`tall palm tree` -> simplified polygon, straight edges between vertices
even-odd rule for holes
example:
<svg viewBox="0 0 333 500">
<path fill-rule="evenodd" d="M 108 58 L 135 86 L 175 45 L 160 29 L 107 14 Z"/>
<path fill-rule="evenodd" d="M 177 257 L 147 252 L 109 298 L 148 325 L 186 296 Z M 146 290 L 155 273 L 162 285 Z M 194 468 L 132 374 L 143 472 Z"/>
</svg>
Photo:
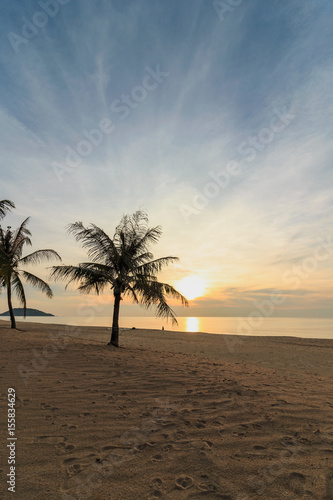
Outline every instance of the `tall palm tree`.
<svg viewBox="0 0 333 500">
<path fill-rule="evenodd" d="M 52 291 L 47 283 L 33 274 L 18 267 L 22 264 L 38 264 L 44 260 L 48 260 L 52 258 L 61 259 L 56 251 L 49 249 L 37 250 L 24 257 L 22 255 L 24 245 L 33 245 L 30 238 L 31 232 L 26 228 L 29 218 L 27 218 L 22 223 L 19 228 L 14 231 L 8 226 L 6 232 L 0 225 L 0 282 L 2 286 L 6 287 L 7 293 L 8 306 L 11 320 L 11 328 L 16 328 L 16 323 L 12 303 L 12 291 L 14 290 L 24 310 L 24 318 L 26 315 L 26 298 L 24 288 L 21 279 L 22 276 L 27 282 L 43 292 L 50 298 L 53 296 Z"/>
<path fill-rule="evenodd" d="M 9 200 L 4 199 L 6 200 L 0 200 L 0 219 L 1 219 L 5 216 L 7 212 L 11 211 L 11 209 L 15 208 L 15 207 L 14 203 Z"/>
<path fill-rule="evenodd" d="M 149 229 L 147 215 L 141 211 L 137 211 L 132 216 L 124 215 L 116 229 L 113 238 L 109 237 L 102 229 L 93 224 L 86 228 L 80 221 L 68 226 L 68 232 L 74 235 L 76 240 L 82 242 L 82 247 L 87 249 L 87 253 L 91 261 L 78 264 L 78 266 L 54 266 L 50 278 L 69 280 L 66 286 L 73 282 L 77 282 L 79 291 L 87 293 L 93 291 L 98 294 L 108 286 L 113 290 L 114 300 L 112 332 L 109 345 L 119 346 L 119 318 L 120 302 L 123 296 L 130 296 L 135 303 L 140 304 L 148 308 L 154 304 L 157 309 L 157 316 L 171 318 L 173 322 L 177 324 L 175 314 L 166 301 L 166 295 L 181 300 L 183 305 L 188 306 L 187 300 L 176 290 L 172 286 L 157 280 L 156 273 L 170 263 L 179 259 L 171 256 L 155 259 L 148 248 L 149 244 L 157 242 L 162 233 L 160 225 Z"/>
</svg>

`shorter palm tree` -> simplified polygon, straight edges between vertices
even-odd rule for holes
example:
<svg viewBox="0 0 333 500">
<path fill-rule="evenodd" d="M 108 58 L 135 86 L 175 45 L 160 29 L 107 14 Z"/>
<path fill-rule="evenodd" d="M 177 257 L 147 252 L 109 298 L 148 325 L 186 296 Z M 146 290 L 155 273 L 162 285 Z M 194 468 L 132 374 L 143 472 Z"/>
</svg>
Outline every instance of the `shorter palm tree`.
<svg viewBox="0 0 333 500">
<path fill-rule="evenodd" d="M 26 317 L 26 298 L 24 288 L 21 279 L 22 276 L 28 283 L 43 292 L 50 298 L 53 296 L 52 290 L 46 282 L 27 271 L 18 268 L 23 264 L 38 264 L 44 260 L 48 260 L 54 258 L 61 261 L 61 258 L 56 251 L 49 249 L 37 250 L 24 257 L 22 255 L 24 245 L 33 245 L 30 238 L 31 232 L 26 228 L 29 218 L 22 222 L 19 228 L 14 231 L 8 226 L 6 232 L 0 225 L 0 284 L 7 289 L 7 296 L 9 312 L 11 320 L 11 328 L 16 328 L 16 323 L 12 303 L 12 291 L 14 291 L 23 307 L 24 313 L 24 317 Z"/>
<path fill-rule="evenodd" d="M 14 203 L 9 200 L 4 199 L 6 200 L 0 200 L 0 219 L 1 219 L 5 216 L 7 212 L 11 211 L 11 209 L 15 208 L 15 207 Z"/>
<path fill-rule="evenodd" d="M 166 295 L 180 300 L 184 306 L 188 306 L 187 300 L 176 290 L 172 286 L 157 280 L 156 273 L 170 263 L 179 259 L 172 256 L 154 259 L 148 248 L 150 243 L 156 243 L 161 235 L 161 230 L 160 226 L 149 228 L 147 215 L 141 211 L 137 211 L 131 216 L 124 216 L 115 231 L 113 238 L 109 237 L 102 229 L 93 224 L 87 228 L 83 226 L 82 222 L 77 222 L 68 226 L 68 232 L 74 234 L 77 241 L 82 242 L 82 246 L 87 249 L 88 257 L 92 259 L 92 262 L 81 263 L 77 266 L 54 266 L 50 278 L 68 280 L 67 287 L 70 282 L 78 282 L 80 292 L 87 293 L 93 291 L 98 294 L 108 286 L 113 290 L 114 300 L 112 332 L 109 344 L 119 347 L 119 317 L 120 303 L 123 296 L 130 296 L 135 304 L 140 304 L 148 308 L 154 304 L 157 309 L 157 316 L 171 318 L 173 322 L 177 324 L 175 314 L 166 301 Z"/>
</svg>

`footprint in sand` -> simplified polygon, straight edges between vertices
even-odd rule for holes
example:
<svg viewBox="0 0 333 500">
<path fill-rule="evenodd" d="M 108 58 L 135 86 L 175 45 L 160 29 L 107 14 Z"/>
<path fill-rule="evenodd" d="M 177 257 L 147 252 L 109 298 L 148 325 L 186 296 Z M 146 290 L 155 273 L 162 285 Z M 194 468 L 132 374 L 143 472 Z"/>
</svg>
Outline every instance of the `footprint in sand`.
<svg viewBox="0 0 333 500">
<path fill-rule="evenodd" d="M 203 446 L 206 448 L 211 449 L 213 447 L 213 443 L 210 441 L 203 441 Z"/>
<path fill-rule="evenodd" d="M 176 487 L 179 489 L 186 490 L 190 488 L 194 485 L 194 483 L 193 479 L 189 476 L 185 475 L 180 475 L 182 476 L 177 477 L 175 481 Z"/>
<path fill-rule="evenodd" d="M 162 449 L 165 452 L 169 452 L 173 450 L 174 448 L 175 447 L 171 444 L 167 444 L 163 446 Z"/>
<path fill-rule="evenodd" d="M 74 456 L 66 458 L 63 460 L 62 464 L 65 469 L 68 476 L 71 477 L 76 474 L 90 467 L 95 463 L 102 464 L 101 458 L 97 456 L 95 452 L 87 454 L 80 456 Z M 85 449 L 88 451 L 88 448 Z"/>
<path fill-rule="evenodd" d="M 80 464 L 74 464 L 72 465 L 66 469 L 67 474 L 70 476 L 72 476 L 76 474 L 82 470 L 82 468 Z"/>
<path fill-rule="evenodd" d="M 302 474 L 297 472 L 293 472 L 291 473 L 290 473 L 287 480 L 290 488 L 295 492 L 295 493 L 300 494 L 304 493 L 304 486 L 306 481 L 306 477 Z"/>
<path fill-rule="evenodd" d="M 160 488 L 161 488 L 163 483 L 162 479 L 158 478 L 153 478 L 150 484 L 150 486 L 151 490 L 147 497 L 147 500 L 154 500 L 159 498 L 163 498 L 163 494 L 161 490 L 160 492 Z"/>
<path fill-rule="evenodd" d="M 162 479 L 158 478 L 155 478 L 151 481 L 150 486 L 152 488 L 159 488 L 161 487 L 163 483 Z"/>
<path fill-rule="evenodd" d="M 153 456 L 152 461 L 155 462 L 161 462 L 159 461 L 163 460 L 163 456 L 161 454 L 157 454 Z"/>
</svg>

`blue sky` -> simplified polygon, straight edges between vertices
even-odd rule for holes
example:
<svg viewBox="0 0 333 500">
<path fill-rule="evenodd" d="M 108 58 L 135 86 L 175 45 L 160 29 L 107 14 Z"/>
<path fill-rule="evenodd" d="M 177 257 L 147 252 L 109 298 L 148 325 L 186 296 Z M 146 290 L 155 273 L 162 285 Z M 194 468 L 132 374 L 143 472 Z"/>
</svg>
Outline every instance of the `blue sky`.
<svg viewBox="0 0 333 500">
<path fill-rule="evenodd" d="M 187 276 L 196 276 L 206 282 L 206 293 L 192 302 L 190 315 L 250 314 L 260 302 L 271 298 L 275 290 L 283 290 L 284 303 L 276 306 L 273 314 L 332 316 L 332 204 L 332 86 L 333 4 L 327 0 L 270 0 L 232 1 L 225 13 L 221 2 L 198 0 L 189 1 L 51 0 L 31 1 L 3 0 L 1 21 L 0 92 L 1 197 L 14 200 L 18 209 L 2 223 L 17 225 L 28 215 L 35 248 L 52 247 L 60 253 L 64 262 L 75 264 L 85 259 L 84 253 L 63 229 L 71 221 L 95 222 L 111 234 L 123 213 L 131 213 L 140 207 L 147 211 L 152 225 L 162 224 L 163 235 L 155 255 L 177 254 L 182 260 L 162 276 L 173 284 Z M 73 314 L 84 299 L 73 290 L 64 291 L 64 286 L 56 283 L 52 303 L 29 289 L 30 305 L 59 314 Z M 317 259 L 319 241 L 326 241 L 329 249 Z M 43 267 L 38 273 L 48 276 Z M 129 314 L 135 310 L 126 305 Z"/>
</svg>

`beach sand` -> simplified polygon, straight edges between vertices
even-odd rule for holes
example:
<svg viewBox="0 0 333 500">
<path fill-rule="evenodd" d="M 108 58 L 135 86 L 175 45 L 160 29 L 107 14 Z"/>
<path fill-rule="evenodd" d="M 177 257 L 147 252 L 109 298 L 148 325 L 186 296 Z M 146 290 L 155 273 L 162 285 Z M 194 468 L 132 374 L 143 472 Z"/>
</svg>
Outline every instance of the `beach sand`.
<svg viewBox="0 0 333 500">
<path fill-rule="evenodd" d="M 2 460 L 1 499 L 92 499 L 133 500 L 156 499 L 220 499 L 224 500 L 275 499 L 333 499 L 333 356 L 333 341 L 284 337 L 245 337 L 139 330 L 124 331 L 120 338 L 122 348 L 106 347 L 111 331 L 95 327 L 74 327 L 18 322 L 19 331 L 10 330 L 8 322 L 0 321 L 1 349 L 1 432 Z M 9 386 L 16 390 L 16 494 L 7 491 L 6 475 L 9 471 L 7 440 L 7 392 Z"/>
</svg>

